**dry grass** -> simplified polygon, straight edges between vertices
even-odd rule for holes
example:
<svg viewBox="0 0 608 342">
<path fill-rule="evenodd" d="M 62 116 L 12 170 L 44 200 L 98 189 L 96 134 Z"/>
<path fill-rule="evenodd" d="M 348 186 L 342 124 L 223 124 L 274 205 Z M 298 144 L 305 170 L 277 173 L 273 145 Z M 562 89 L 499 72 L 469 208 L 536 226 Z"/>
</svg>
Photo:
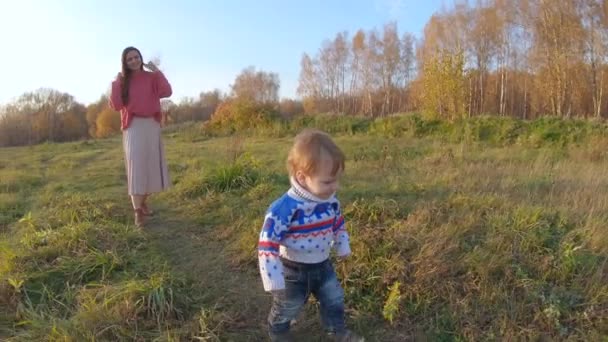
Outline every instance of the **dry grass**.
<svg viewBox="0 0 608 342">
<path fill-rule="evenodd" d="M 437 124 L 394 119 L 370 126 L 370 135 L 360 133 L 366 122 L 340 119 L 334 130 L 349 133 L 336 137 L 349 158 L 340 196 L 352 238 L 353 256 L 336 266 L 347 293 L 350 324 L 370 340 L 387 341 L 420 340 L 456 341 L 467 340 L 573 340 L 600 341 L 608 338 L 608 188 L 608 155 L 602 150 L 607 139 L 600 134 L 577 146 L 569 135 L 561 139 L 549 122 L 540 124 L 524 138 L 511 137 L 512 123 L 494 126 L 482 120 L 469 130 L 488 140 L 456 138 L 455 128 Z M 264 209 L 289 186 L 283 163 L 291 139 L 254 137 L 200 138 L 199 127 L 186 127 L 165 136 L 174 189 L 154 198 L 160 214 L 144 232 L 133 227 L 125 190 L 119 138 L 83 143 L 53 144 L 1 150 L 0 189 L 0 338 L 11 340 L 177 340 L 240 341 L 261 340 L 265 336 L 264 322 L 270 303 L 257 274 L 256 243 Z M 312 302 L 295 327 L 303 340 L 320 339 L 317 304 Z M 328 127 L 331 121 L 311 121 Z"/>
</svg>

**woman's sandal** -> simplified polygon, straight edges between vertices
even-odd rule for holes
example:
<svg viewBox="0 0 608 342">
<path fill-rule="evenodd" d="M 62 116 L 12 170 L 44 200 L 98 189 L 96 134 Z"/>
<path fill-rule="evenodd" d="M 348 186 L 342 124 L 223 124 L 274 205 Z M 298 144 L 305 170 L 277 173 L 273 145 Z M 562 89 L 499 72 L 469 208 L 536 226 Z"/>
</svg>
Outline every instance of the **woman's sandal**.
<svg viewBox="0 0 608 342">
<path fill-rule="evenodd" d="M 144 225 L 145 220 L 145 216 L 144 212 L 142 208 L 139 208 L 134 210 L 135 216 L 135 225 L 138 227 L 142 228 Z"/>
<path fill-rule="evenodd" d="M 145 216 L 152 216 L 154 215 L 154 211 L 148 208 L 147 204 L 143 203 L 141 207 L 142 211 Z"/>
</svg>

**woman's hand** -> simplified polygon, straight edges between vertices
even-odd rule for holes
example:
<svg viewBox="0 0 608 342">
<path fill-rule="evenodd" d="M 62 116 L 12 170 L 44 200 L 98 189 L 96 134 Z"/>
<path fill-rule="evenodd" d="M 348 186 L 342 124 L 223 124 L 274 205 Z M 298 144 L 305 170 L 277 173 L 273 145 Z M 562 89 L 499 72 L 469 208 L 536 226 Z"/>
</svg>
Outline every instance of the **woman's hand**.
<svg viewBox="0 0 608 342">
<path fill-rule="evenodd" d="M 151 61 L 150 61 L 146 64 L 143 65 L 148 69 L 153 72 L 155 72 L 159 71 L 159 70 L 155 64 Z"/>
</svg>

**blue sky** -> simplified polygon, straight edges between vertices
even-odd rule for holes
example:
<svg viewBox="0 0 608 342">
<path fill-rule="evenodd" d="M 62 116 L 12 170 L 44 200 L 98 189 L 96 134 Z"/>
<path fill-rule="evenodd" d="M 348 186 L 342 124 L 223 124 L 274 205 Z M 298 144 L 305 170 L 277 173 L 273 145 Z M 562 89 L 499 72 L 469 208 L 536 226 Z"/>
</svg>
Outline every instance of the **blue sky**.
<svg viewBox="0 0 608 342">
<path fill-rule="evenodd" d="M 0 85 L 0 104 L 5 104 L 27 91 L 48 87 L 72 94 L 79 101 L 86 104 L 96 100 L 108 89 L 111 81 L 120 69 L 120 55 L 123 48 L 130 45 L 138 47 L 146 60 L 156 57 L 161 59 L 161 67 L 172 84 L 174 91 L 172 98 L 176 103 L 186 96 L 198 96 L 199 92 L 218 88 L 226 92 L 237 74 L 251 64 L 259 69 L 278 73 L 281 81 L 280 97 L 296 97 L 300 59 L 304 52 L 315 55 L 325 39 L 333 39 L 338 32 L 347 31 L 352 35 L 358 30 L 381 29 L 386 22 L 397 21 L 400 33 L 410 32 L 418 36 L 431 15 L 443 6 L 445 0 L 333 0 L 224 0 L 126 1 L 108 0 L 23 0 L 18 1 L 3 1 L 0 5 L 0 35 L 2 78 Z"/>
</svg>

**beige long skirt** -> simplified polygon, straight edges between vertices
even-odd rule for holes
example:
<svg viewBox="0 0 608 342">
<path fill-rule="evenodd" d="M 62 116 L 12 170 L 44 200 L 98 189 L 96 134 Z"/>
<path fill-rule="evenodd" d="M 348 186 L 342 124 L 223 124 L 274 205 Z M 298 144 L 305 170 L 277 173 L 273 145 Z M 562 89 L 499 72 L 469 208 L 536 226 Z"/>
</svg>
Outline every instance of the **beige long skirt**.
<svg viewBox="0 0 608 342">
<path fill-rule="evenodd" d="M 171 185 L 161 133 L 161 127 L 159 123 L 152 118 L 148 118 L 134 117 L 128 128 L 123 131 L 123 144 L 129 195 L 144 195 L 159 192 L 168 189 Z"/>
</svg>

